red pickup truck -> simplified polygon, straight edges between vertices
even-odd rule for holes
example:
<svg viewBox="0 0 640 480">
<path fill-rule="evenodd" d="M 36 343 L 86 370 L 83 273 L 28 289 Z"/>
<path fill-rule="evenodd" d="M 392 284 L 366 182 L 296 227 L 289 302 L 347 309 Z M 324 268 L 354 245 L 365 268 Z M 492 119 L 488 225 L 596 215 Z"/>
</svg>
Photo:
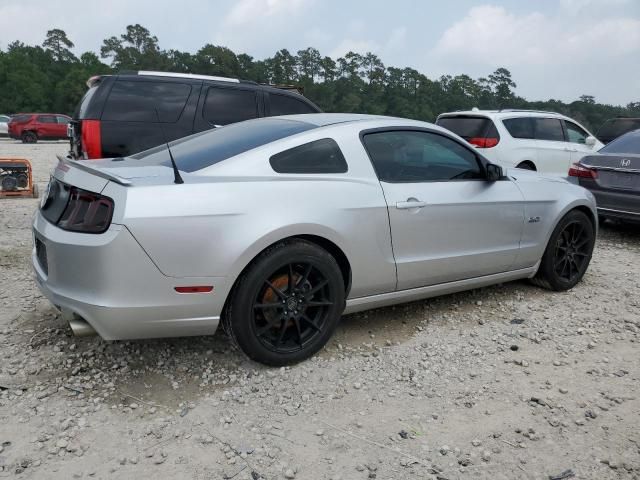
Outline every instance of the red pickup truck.
<svg viewBox="0 0 640 480">
<path fill-rule="evenodd" d="M 67 128 L 71 118 L 62 114 L 34 113 L 20 113 L 11 117 L 11 119 L 8 124 L 8 133 L 10 138 L 22 140 L 23 143 L 35 143 L 39 140 L 58 140 L 68 138 Z"/>
</svg>

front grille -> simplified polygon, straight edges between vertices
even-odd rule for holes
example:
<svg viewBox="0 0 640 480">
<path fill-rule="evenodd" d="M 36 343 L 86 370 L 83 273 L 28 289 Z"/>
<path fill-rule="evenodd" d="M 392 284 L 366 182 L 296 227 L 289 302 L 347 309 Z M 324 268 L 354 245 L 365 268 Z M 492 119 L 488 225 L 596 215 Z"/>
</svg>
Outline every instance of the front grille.
<svg viewBox="0 0 640 480">
<path fill-rule="evenodd" d="M 48 264 L 46 248 L 45 244 L 40 240 L 36 236 L 35 241 L 36 255 L 40 266 L 44 273 L 48 275 Z"/>
</svg>

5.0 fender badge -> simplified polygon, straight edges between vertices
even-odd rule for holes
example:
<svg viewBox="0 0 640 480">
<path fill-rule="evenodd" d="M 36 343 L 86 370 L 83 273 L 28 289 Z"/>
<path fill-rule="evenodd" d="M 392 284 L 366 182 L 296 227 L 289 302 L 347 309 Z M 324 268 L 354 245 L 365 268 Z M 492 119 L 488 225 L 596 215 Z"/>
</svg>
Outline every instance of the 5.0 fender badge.
<svg viewBox="0 0 640 480">
<path fill-rule="evenodd" d="M 529 217 L 528 219 L 528 223 L 536 223 L 540 222 L 541 218 L 538 216 L 534 216 L 536 217 Z"/>
</svg>

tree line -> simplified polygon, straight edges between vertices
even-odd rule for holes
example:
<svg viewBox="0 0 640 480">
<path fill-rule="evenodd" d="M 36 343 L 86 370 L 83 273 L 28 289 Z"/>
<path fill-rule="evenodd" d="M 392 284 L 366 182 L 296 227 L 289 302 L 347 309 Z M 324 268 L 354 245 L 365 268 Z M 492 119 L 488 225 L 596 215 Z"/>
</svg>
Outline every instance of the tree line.
<svg viewBox="0 0 640 480">
<path fill-rule="evenodd" d="M 597 103 L 593 96 L 585 95 L 570 103 L 552 99 L 545 101 L 528 101 L 515 93 L 516 84 L 507 68 L 498 68 L 486 77 L 474 79 L 467 75 L 447 75 L 432 79 L 412 68 L 387 67 L 374 53 L 360 54 L 351 51 L 337 59 L 322 55 L 317 49 L 311 47 L 292 53 L 285 49 L 280 50 L 272 57 L 259 60 L 245 53 L 236 54 L 227 47 L 207 44 L 194 53 L 172 49 L 162 50 L 156 37 L 142 25 L 128 25 L 123 34 L 105 39 L 98 54 L 88 51 L 78 57 L 70 50 L 75 46 L 63 30 L 55 29 L 48 31 L 42 45 L 27 45 L 18 41 L 11 42 L 5 50 L 0 49 L 0 113 L 39 111 L 71 114 L 86 90 L 85 82 L 91 76 L 131 70 L 156 70 L 233 77 L 264 83 L 302 86 L 305 95 L 327 112 L 354 112 L 398 116 L 433 122 L 439 113 L 456 110 L 512 108 L 548 110 L 566 114 L 594 130 L 607 119 L 616 116 L 640 116 L 640 101 L 618 106 Z"/>
</svg>

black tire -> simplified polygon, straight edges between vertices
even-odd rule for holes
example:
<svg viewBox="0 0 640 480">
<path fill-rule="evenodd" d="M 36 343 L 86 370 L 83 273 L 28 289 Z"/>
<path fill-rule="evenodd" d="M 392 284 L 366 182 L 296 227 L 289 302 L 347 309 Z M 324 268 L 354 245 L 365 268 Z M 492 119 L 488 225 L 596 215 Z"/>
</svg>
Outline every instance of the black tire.
<svg viewBox="0 0 640 480">
<path fill-rule="evenodd" d="M 530 162 L 526 161 L 519 164 L 518 164 L 516 168 L 522 169 L 525 170 L 536 171 L 535 165 L 534 165 Z"/>
<path fill-rule="evenodd" d="M 17 187 L 23 189 L 28 187 L 28 175 L 23 173 L 17 175 Z"/>
<path fill-rule="evenodd" d="M 21 137 L 23 143 L 28 143 L 30 144 L 37 143 L 38 139 L 38 138 L 35 132 L 27 131 L 29 132 L 24 132 Z"/>
<path fill-rule="evenodd" d="M 595 243 L 595 231 L 593 223 L 586 214 L 578 210 L 572 210 L 563 217 L 553 231 L 541 261 L 539 269 L 532 281 L 534 284 L 550 290 L 563 291 L 570 289 L 581 280 L 589 265 Z"/>
<path fill-rule="evenodd" d="M 18 182 L 17 178 L 14 176 L 9 174 L 2 177 L 1 182 L 1 189 L 4 191 L 13 191 L 17 190 Z"/>
<path fill-rule="evenodd" d="M 334 257 L 317 245 L 303 240 L 289 240 L 276 244 L 259 255 L 240 277 L 223 316 L 223 327 L 233 342 L 251 359 L 270 366 L 280 366 L 295 363 L 311 357 L 325 345 L 334 332 L 345 306 L 345 288 L 341 271 Z"/>
</svg>

